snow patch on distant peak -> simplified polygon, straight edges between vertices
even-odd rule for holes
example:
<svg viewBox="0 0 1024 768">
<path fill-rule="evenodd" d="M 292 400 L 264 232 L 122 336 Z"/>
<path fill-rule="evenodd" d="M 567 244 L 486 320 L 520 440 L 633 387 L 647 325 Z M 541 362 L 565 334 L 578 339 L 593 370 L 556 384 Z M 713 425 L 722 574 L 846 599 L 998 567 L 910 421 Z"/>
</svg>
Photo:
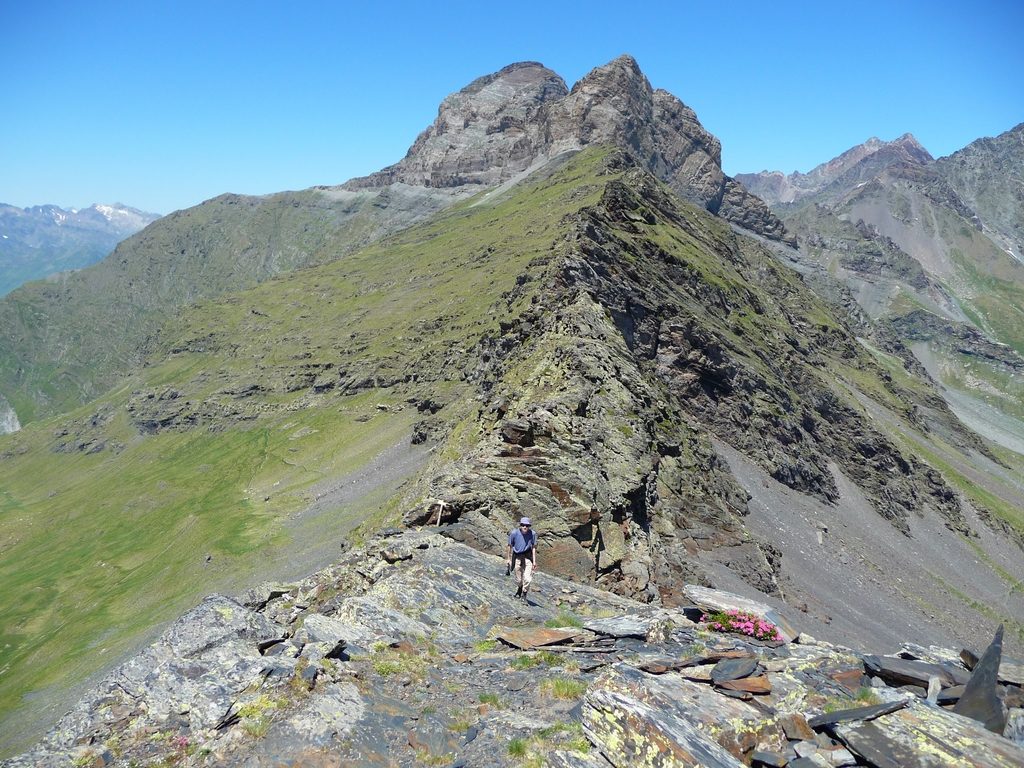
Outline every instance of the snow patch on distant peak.
<svg viewBox="0 0 1024 768">
<path fill-rule="evenodd" d="M 124 211 L 121 210 L 108 205 L 96 204 L 93 207 L 109 221 L 113 219 L 115 215 L 124 215 Z"/>
</svg>

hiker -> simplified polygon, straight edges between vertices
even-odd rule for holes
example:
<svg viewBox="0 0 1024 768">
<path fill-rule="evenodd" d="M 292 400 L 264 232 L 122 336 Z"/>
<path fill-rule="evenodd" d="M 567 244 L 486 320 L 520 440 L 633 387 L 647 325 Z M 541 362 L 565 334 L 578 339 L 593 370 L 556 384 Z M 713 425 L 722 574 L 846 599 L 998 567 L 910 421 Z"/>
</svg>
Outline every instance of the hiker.
<svg viewBox="0 0 1024 768">
<path fill-rule="evenodd" d="M 530 518 L 524 517 L 520 521 L 518 528 L 511 531 L 509 535 L 508 546 L 507 565 L 514 570 L 517 587 L 515 597 L 525 599 L 531 585 L 533 572 L 536 568 L 536 534 L 532 529 L 532 524 Z"/>
</svg>

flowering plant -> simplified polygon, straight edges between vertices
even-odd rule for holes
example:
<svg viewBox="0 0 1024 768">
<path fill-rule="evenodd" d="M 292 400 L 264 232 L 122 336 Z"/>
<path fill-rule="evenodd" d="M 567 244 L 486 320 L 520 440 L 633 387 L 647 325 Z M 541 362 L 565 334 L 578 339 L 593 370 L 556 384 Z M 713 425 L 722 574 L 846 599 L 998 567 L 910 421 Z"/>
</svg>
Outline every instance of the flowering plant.
<svg viewBox="0 0 1024 768">
<path fill-rule="evenodd" d="M 701 623 L 713 630 L 725 632 L 734 632 L 747 635 L 763 641 L 781 641 L 785 638 L 774 624 L 752 613 L 732 609 L 713 613 L 705 614 L 701 617 Z"/>
</svg>

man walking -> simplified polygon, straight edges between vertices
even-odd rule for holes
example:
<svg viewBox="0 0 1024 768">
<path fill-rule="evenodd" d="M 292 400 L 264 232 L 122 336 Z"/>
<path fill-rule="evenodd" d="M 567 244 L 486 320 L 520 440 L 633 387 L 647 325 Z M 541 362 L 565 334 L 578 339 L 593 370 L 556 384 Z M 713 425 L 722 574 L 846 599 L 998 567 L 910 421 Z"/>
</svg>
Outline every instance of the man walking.
<svg viewBox="0 0 1024 768">
<path fill-rule="evenodd" d="M 532 529 L 532 524 L 529 518 L 523 517 L 520 521 L 518 528 L 509 533 L 507 562 L 510 568 L 514 568 L 515 577 L 517 585 L 516 597 L 525 600 L 531 584 L 533 572 L 536 568 L 536 534 Z"/>
</svg>

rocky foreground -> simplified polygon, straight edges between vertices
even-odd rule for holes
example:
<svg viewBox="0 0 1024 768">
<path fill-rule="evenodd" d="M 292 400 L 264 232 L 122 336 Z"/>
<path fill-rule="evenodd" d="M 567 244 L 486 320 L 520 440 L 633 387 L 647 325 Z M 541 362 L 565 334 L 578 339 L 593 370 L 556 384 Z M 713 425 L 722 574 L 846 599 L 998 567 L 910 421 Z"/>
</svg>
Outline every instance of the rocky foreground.
<svg viewBox="0 0 1024 768">
<path fill-rule="evenodd" d="M 158 641 L 107 676 L 36 748 L 3 764 L 9 768 L 25 766 L 460 766 L 545 765 L 581 768 L 592 766 L 1024 766 L 1024 664 L 1000 657 L 997 642 L 982 655 L 906 645 L 895 656 L 870 656 L 812 639 L 769 612 L 785 640 L 763 642 L 738 634 L 712 631 L 698 622 L 703 611 L 729 607 L 741 598 L 702 588 L 687 589 L 695 607 L 657 608 L 540 573 L 527 601 L 516 600 L 502 561 L 430 532 L 390 531 L 297 585 L 261 586 L 238 599 L 213 595 L 172 625 Z"/>
</svg>

